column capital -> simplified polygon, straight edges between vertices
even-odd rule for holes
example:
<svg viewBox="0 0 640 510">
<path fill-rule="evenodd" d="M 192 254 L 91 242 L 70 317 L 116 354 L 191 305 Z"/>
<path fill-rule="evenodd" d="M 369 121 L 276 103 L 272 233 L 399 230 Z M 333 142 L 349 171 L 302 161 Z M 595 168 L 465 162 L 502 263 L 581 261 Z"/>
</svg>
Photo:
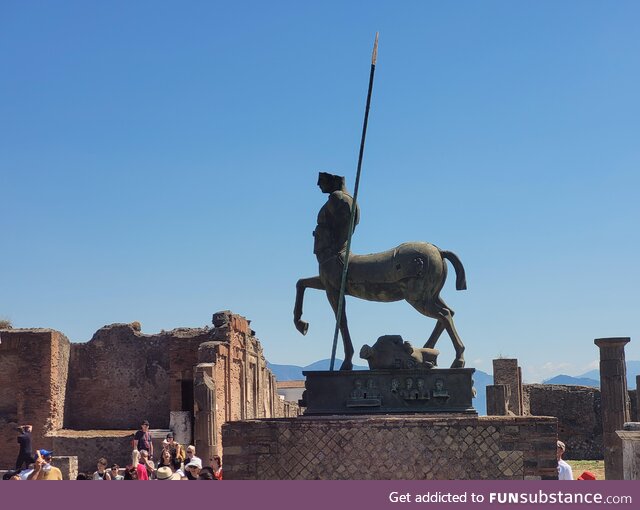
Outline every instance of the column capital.
<svg viewBox="0 0 640 510">
<path fill-rule="evenodd" d="M 611 337 L 609 338 L 601 338 L 593 340 L 596 345 L 601 348 L 612 347 L 623 347 L 630 342 L 630 337 Z"/>
</svg>

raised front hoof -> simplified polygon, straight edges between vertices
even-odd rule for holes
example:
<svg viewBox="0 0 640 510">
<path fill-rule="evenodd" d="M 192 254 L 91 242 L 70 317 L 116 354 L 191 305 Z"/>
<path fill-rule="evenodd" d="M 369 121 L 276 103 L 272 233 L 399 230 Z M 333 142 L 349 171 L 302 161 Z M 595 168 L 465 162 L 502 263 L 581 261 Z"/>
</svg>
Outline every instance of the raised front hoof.
<svg viewBox="0 0 640 510">
<path fill-rule="evenodd" d="M 340 368 L 340 371 L 349 371 L 353 370 L 353 363 L 350 361 L 345 360 L 342 364 Z"/>
<path fill-rule="evenodd" d="M 309 325 L 307 322 L 300 320 L 296 321 L 294 321 L 295 326 L 298 331 L 303 335 L 306 335 L 307 331 L 308 331 Z"/>
<path fill-rule="evenodd" d="M 465 364 L 465 363 L 464 359 L 455 359 L 451 366 L 452 370 L 454 368 L 464 368 Z"/>
</svg>

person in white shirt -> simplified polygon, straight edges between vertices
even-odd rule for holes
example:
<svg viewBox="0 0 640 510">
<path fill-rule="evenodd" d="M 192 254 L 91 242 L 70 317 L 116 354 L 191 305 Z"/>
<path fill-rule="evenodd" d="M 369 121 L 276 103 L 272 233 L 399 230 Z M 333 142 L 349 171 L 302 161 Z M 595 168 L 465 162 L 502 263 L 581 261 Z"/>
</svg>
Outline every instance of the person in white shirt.
<svg viewBox="0 0 640 510">
<path fill-rule="evenodd" d="M 557 449 L 558 471 L 558 480 L 574 480 L 571 466 L 561 458 L 567 448 L 563 442 L 558 440 L 557 443 Z"/>
</svg>

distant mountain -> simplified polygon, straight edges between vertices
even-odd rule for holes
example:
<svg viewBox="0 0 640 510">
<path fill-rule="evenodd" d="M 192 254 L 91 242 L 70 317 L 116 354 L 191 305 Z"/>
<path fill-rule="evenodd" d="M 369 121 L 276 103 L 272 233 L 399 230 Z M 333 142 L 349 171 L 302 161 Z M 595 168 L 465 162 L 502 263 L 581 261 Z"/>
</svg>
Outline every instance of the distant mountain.
<svg viewBox="0 0 640 510">
<path fill-rule="evenodd" d="M 574 377 L 562 374 L 543 381 L 543 384 L 573 385 L 582 386 L 597 387 L 601 386 L 598 380 L 586 377 Z"/>
<path fill-rule="evenodd" d="M 301 380 L 305 379 L 302 372 L 306 371 L 329 370 L 330 363 L 330 359 L 325 359 L 313 363 L 304 367 L 293 365 L 283 365 L 267 363 L 267 367 L 273 372 L 278 381 Z M 493 384 L 493 376 L 477 369 L 473 376 L 474 383 L 477 393 L 476 397 L 473 402 L 475 408 L 480 415 L 486 415 L 486 386 Z M 354 370 L 369 370 L 364 366 L 354 365 Z M 335 367 L 338 369 L 343 360 L 336 359 Z"/>
<path fill-rule="evenodd" d="M 479 415 L 486 415 L 486 386 L 493 384 L 493 376 L 477 369 L 473 376 L 474 386 L 476 390 L 476 397 L 473 401 L 473 404 Z"/>
<path fill-rule="evenodd" d="M 640 361 L 626 360 L 627 376 L 627 383 L 628 389 L 636 389 L 636 376 L 640 375 Z M 578 377 L 582 378 L 586 378 L 593 379 L 599 381 L 600 379 L 599 369 L 595 369 L 587 372 L 578 376 Z"/>
<path fill-rule="evenodd" d="M 324 359 L 303 367 L 294 365 L 283 365 L 267 363 L 267 367 L 273 372 L 278 381 L 301 380 L 305 379 L 302 373 L 304 371 L 316 371 L 329 370 L 330 366 L 330 359 Z M 344 360 L 336 358 L 334 367 L 337 371 Z M 368 370 L 368 367 L 358 365 L 354 365 L 354 370 Z"/>
</svg>

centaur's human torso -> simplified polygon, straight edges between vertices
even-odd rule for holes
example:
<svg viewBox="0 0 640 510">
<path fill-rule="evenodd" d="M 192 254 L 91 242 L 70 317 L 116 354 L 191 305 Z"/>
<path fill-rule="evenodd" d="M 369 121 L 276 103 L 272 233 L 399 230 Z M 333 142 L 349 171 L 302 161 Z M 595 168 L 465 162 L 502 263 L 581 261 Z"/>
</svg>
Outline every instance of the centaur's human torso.
<svg viewBox="0 0 640 510">
<path fill-rule="evenodd" d="M 314 253 L 318 258 L 319 262 L 322 263 L 332 257 L 340 255 L 344 256 L 348 238 L 351 212 L 353 207 L 353 198 L 346 191 L 340 190 L 331 192 L 327 201 L 319 211 L 317 219 L 317 224 L 314 234 Z M 359 221 L 359 209 L 357 206 L 354 222 L 354 230 Z"/>
</svg>

